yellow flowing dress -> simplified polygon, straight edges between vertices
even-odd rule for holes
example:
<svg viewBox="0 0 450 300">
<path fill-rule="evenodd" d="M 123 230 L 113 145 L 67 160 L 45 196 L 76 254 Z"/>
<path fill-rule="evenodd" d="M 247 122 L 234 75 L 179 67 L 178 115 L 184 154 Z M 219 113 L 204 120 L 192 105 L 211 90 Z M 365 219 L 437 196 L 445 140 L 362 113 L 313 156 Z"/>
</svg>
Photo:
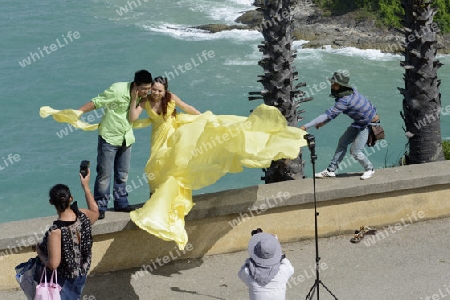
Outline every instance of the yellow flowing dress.
<svg viewBox="0 0 450 300">
<path fill-rule="evenodd" d="M 241 172 L 243 167 L 256 168 L 265 168 L 270 166 L 272 160 L 287 158 L 293 159 L 297 157 L 301 147 L 307 145 L 302 136 L 306 133 L 301 129 L 287 126 L 287 122 L 277 108 L 265 105 L 261 105 L 255 109 L 249 117 L 245 117 L 229 115 L 214 115 L 209 111 L 199 115 L 179 114 L 175 117 L 171 117 L 176 105 L 172 100 L 168 106 L 166 118 L 151 109 L 149 102 L 146 103 L 145 108 L 152 123 L 151 148 L 151 154 L 145 169 L 152 194 L 150 198 L 143 207 L 130 213 L 132 221 L 142 229 L 164 240 L 175 241 L 180 249 L 184 249 L 188 239 L 185 229 L 184 217 L 188 214 L 194 204 L 192 200 L 192 190 L 196 190 L 214 183 L 225 174 Z"/>
<path fill-rule="evenodd" d="M 273 160 L 284 158 L 296 159 L 301 147 L 308 145 L 303 137 L 306 132 L 298 128 L 288 126 L 286 121 L 277 108 L 263 104 L 259 106 L 247 117 L 231 115 L 215 115 L 208 111 L 200 115 L 177 114 L 176 117 L 171 117 L 176 105 L 172 100 L 168 106 L 166 117 L 155 113 L 147 101 L 145 108 L 149 118 L 137 120 L 133 124 L 133 128 L 143 128 L 152 125 L 150 157 L 145 167 L 151 194 L 144 206 L 130 213 L 131 220 L 142 229 L 164 240 L 175 242 L 182 251 L 188 242 L 184 218 L 193 207 L 192 190 L 197 190 L 214 183 L 227 173 L 237 173 L 242 171 L 243 167 L 254 168 L 268 168 Z M 43 118 L 51 115 L 56 121 L 69 123 L 83 130 L 95 130 L 99 124 L 89 124 L 78 120 L 83 112 L 71 109 L 58 111 L 48 107 L 42 107 L 40 113 Z"/>
</svg>

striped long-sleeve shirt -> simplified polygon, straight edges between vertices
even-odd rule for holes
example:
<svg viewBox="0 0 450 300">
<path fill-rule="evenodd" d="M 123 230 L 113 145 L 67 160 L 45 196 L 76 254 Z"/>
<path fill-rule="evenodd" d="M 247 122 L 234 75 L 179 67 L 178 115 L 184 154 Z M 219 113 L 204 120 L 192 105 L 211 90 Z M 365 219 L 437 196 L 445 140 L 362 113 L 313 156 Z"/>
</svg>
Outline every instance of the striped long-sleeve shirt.
<svg viewBox="0 0 450 300">
<path fill-rule="evenodd" d="M 359 93 L 356 90 L 351 94 L 338 99 L 333 107 L 332 107 L 325 112 L 327 119 L 331 120 L 337 117 L 341 112 L 347 115 L 355 121 L 350 125 L 359 128 L 363 128 L 367 126 L 376 115 L 377 111 L 375 107 L 372 103 Z"/>
</svg>

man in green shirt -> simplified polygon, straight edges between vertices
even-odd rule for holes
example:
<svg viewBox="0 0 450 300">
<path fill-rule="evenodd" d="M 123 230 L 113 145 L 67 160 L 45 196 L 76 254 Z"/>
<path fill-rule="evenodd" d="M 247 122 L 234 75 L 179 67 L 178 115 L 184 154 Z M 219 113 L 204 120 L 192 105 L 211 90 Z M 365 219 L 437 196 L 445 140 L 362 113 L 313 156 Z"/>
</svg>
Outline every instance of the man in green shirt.
<svg viewBox="0 0 450 300">
<path fill-rule="evenodd" d="M 112 84 L 108 89 L 78 109 L 85 113 L 95 109 L 104 109 L 104 114 L 99 125 L 99 130 L 97 154 L 97 175 L 94 187 L 94 196 L 99 208 L 99 219 L 103 219 L 107 209 L 110 193 L 111 174 L 114 169 L 114 183 L 113 187 L 114 207 L 114 211 L 129 212 L 133 210 L 129 205 L 128 200 L 128 195 L 126 188 L 131 156 L 131 147 L 135 140 L 132 128 L 132 123 L 129 122 L 128 117 L 129 108 L 132 97 L 138 100 L 146 97 L 151 88 L 152 76 L 147 70 L 142 70 L 135 72 L 134 82 L 120 82 Z"/>
</svg>

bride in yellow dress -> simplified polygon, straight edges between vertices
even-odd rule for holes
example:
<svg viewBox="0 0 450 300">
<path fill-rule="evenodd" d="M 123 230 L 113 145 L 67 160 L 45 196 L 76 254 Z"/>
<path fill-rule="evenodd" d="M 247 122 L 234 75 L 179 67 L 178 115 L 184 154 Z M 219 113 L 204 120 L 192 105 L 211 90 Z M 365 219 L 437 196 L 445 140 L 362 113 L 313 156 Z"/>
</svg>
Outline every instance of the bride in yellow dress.
<svg viewBox="0 0 450 300">
<path fill-rule="evenodd" d="M 301 147 L 308 145 L 303 137 L 306 132 L 298 128 L 287 126 L 286 120 L 276 107 L 261 104 L 247 117 L 231 115 L 215 115 L 208 111 L 202 114 L 193 107 L 185 103 L 168 91 L 167 79 L 157 76 L 152 84 L 151 95 L 137 104 L 135 91 L 131 91 L 130 109 L 128 117 L 134 128 L 144 128 L 152 124 L 151 143 L 151 152 L 145 168 L 152 197 L 146 201 L 143 207 L 130 213 L 131 220 L 142 229 L 164 240 L 175 241 L 180 249 L 183 250 L 188 240 L 184 219 L 194 204 L 192 200 L 192 190 L 197 190 L 214 183 L 227 173 L 237 173 L 242 171 L 243 167 L 254 168 L 268 168 L 272 161 L 286 158 L 293 159 L 297 158 Z M 56 110 L 44 105 L 39 111 L 42 118 L 51 116 L 58 122 L 68 123 L 77 128 L 89 131 L 98 129 L 99 124 L 84 123 L 81 118 L 83 111 L 71 109 Z M 138 119 L 144 109 L 150 118 Z M 188 114 L 176 113 L 176 106 Z"/>
<path fill-rule="evenodd" d="M 180 249 L 184 249 L 188 239 L 184 224 L 184 218 L 193 206 L 192 191 L 212 184 L 225 174 L 241 172 L 243 167 L 264 168 L 270 166 L 271 161 L 286 158 L 295 159 L 298 155 L 301 147 L 307 145 L 303 137 L 306 132 L 298 128 L 287 126 L 286 121 L 277 108 L 263 104 L 256 108 L 249 117 L 229 115 L 214 115 L 208 111 L 203 114 L 168 91 L 167 78 L 157 77 L 152 84 L 151 95 L 138 104 L 132 94 L 128 121 L 135 122 L 143 110 L 147 112 L 152 125 L 150 157 L 145 167 L 151 194 L 150 198 L 143 207 L 130 213 L 131 220 L 142 229 L 164 240 L 175 241 Z M 188 114 L 177 114 L 176 106 Z"/>
</svg>

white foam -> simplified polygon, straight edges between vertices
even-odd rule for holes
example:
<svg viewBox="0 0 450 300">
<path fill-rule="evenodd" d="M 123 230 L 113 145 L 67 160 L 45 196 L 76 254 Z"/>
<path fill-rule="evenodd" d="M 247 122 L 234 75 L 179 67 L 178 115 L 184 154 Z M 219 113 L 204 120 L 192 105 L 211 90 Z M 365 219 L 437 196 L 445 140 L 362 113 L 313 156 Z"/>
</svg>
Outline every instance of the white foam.
<svg viewBox="0 0 450 300">
<path fill-rule="evenodd" d="M 243 12 L 257 8 L 252 5 L 253 1 L 245 0 L 219 1 L 204 1 L 189 1 L 189 6 L 192 11 L 201 12 L 205 14 L 209 19 L 217 21 L 225 22 L 229 24 L 235 23 L 235 19 L 239 17 Z"/>
<path fill-rule="evenodd" d="M 369 60 L 382 61 L 399 60 L 397 59 L 401 56 L 397 54 L 384 53 L 380 50 L 374 49 L 360 49 L 353 47 L 348 47 L 336 49 L 332 49 L 330 45 L 324 49 L 324 51 L 332 53 L 340 54 L 346 56 L 353 56 L 365 58 Z"/>
<path fill-rule="evenodd" d="M 235 20 L 242 14 L 242 10 L 236 10 L 229 7 L 215 7 L 210 10 L 209 17 L 214 20 L 223 21 L 224 21 L 229 24 L 235 23 Z"/>
<path fill-rule="evenodd" d="M 155 25 L 141 25 L 144 30 L 166 34 L 174 38 L 182 40 L 197 41 L 228 39 L 239 42 L 248 41 L 258 40 L 262 38 L 261 34 L 257 31 L 251 30 L 239 30 L 235 29 L 233 30 L 223 31 L 215 33 L 211 33 L 207 31 L 185 26 L 187 25 L 173 24 L 169 24 L 165 24 Z"/>
<path fill-rule="evenodd" d="M 227 59 L 226 61 L 225 59 L 224 65 L 249 65 L 253 66 L 255 65 L 255 61 L 253 60 L 237 60 Z"/>
<path fill-rule="evenodd" d="M 438 59 L 448 59 L 450 58 L 450 54 L 437 54 L 436 57 Z"/>
<path fill-rule="evenodd" d="M 364 58 L 370 60 L 381 61 L 385 61 L 398 60 L 401 56 L 397 54 L 385 53 L 381 52 L 381 50 L 373 49 L 360 49 L 353 47 L 346 47 L 337 49 L 332 47 L 330 45 L 326 45 L 321 49 L 307 48 L 303 49 L 303 45 L 308 43 L 308 41 L 303 40 L 299 41 L 294 41 L 293 48 L 297 50 L 299 54 L 296 58 L 301 59 L 315 57 L 320 57 L 325 53 L 329 53 L 352 57 L 359 57 Z"/>
<path fill-rule="evenodd" d="M 231 2 L 244 6 L 255 7 L 253 6 L 254 0 L 229 0 L 229 2 Z"/>
<path fill-rule="evenodd" d="M 308 41 L 302 40 L 293 42 L 293 48 L 301 52 L 302 54 L 319 55 L 320 52 L 325 53 L 331 53 L 340 54 L 346 56 L 352 56 L 365 58 L 369 60 L 382 61 L 388 61 L 401 59 L 403 55 L 382 52 L 381 50 L 375 49 L 360 49 L 353 47 L 348 47 L 336 49 L 331 47 L 331 45 L 327 45 L 322 48 L 324 49 L 305 48 L 304 50 L 303 45 L 308 43 Z M 438 59 L 446 59 L 450 58 L 450 54 L 439 54 L 435 57 Z"/>
<path fill-rule="evenodd" d="M 302 49 L 303 45 L 309 43 L 309 41 L 305 40 L 297 40 L 293 42 L 292 47 L 293 49 L 297 50 Z"/>
</svg>

